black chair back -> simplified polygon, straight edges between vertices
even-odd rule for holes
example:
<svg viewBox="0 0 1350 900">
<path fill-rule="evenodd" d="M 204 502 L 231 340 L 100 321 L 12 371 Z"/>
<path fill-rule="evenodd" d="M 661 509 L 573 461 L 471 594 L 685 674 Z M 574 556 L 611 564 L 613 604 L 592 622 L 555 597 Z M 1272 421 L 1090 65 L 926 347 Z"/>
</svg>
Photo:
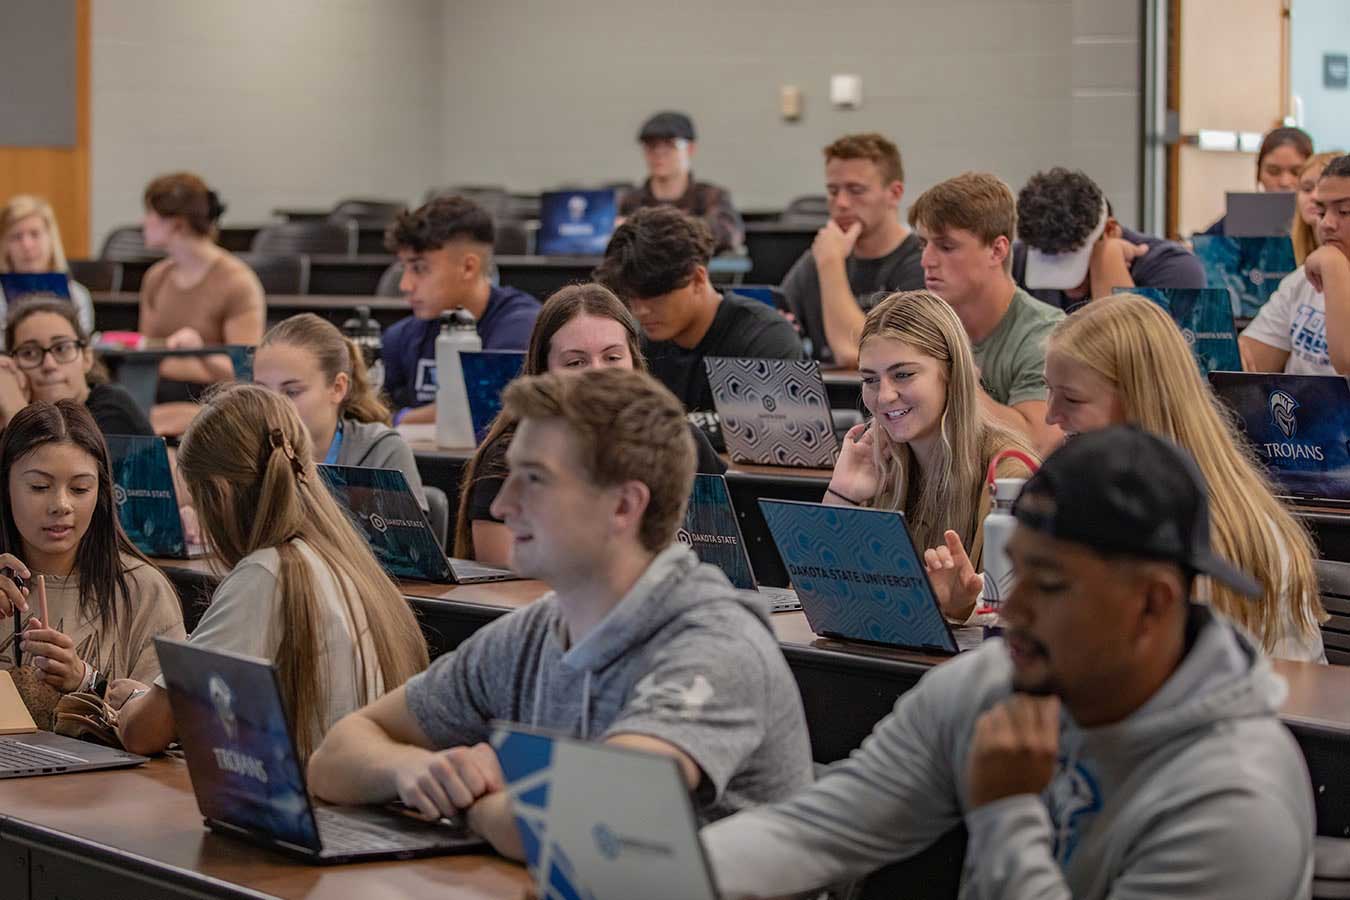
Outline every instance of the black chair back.
<svg viewBox="0 0 1350 900">
<path fill-rule="evenodd" d="M 123 267 L 121 262 L 105 259 L 68 260 L 70 278 L 83 285 L 91 292 L 117 292 L 122 289 L 123 275 Z"/>
<path fill-rule="evenodd" d="M 251 268 L 259 278 L 266 295 L 300 295 L 308 293 L 309 286 L 310 264 L 309 258 L 304 255 L 272 255 L 249 252 L 238 254 L 239 259 Z"/>
<path fill-rule="evenodd" d="M 356 249 L 357 231 L 354 223 L 348 220 L 340 224 L 328 221 L 300 221 L 269 225 L 261 229 L 255 237 L 250 248 L 252 253 L 267 255 L 353 255 Z"/>
<path fill-rule="evenodd" d="M 100 258 L 113 261 L 131 261 L 162 257 L 164 252 L 146 248 L 142 228 L 137 225 L 115 227 L 105 239 L 100 252 Z"/>
</svg>

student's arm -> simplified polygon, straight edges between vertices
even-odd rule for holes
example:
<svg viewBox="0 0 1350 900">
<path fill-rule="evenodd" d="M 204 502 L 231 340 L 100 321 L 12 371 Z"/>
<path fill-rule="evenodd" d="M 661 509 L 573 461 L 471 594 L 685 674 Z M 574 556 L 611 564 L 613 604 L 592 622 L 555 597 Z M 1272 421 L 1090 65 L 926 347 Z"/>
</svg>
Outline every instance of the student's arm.
<svg viewBox="0 0 1350 900">
<path fill-rule="evenodd" d="M 1149 248 L 1144 244 L 1135 244 L 1122 238 L 1120 226 L 1113 221 L 1105 233 L 1094 246 L 1090 257 L 1089 274 L 1090 299 L 1110 296 L 1114 288 L 1136 286 L 1131 271 L 1131 265 L 1135 259 L 1147 253 Z"/>
<path fill-rule="evenodd" d="M 0 430 L 4 427 L 13 416 L 29 403 L 27 379 L 14 363 L 12 357 L 0 354 Z"/>
<path fill-rule="evenodd" d="M 1238 339 L 1241 360 L 1243 371 L 1258 373 L 1283 372 L 1291 352 L 1282 350 L 1249 336 L 1244 332 Z"/>
<path fill-rule="evenodd" d="M 744 245 L 744 225 L 741 216 L 733 204 L 729 190 L 718 187 L 710 187 L 708 205 L 704 217 L 713 234 L 716 252 L 720 253 L 736 251 Z"/>
<path fill-rule="evenodd" d="M 846 233 L 832 219 L 818 233 L 812 245 L 812 252 L 817 270 L 824 335 L 837 365 L 844 368 L 856 368 L 858 359 L 858 339 L 866 318 L 851 290 L 847 279 L 846 260 L 853 250 L 862 226 L 856 222 Z"/>
<path fill-rule="evenodd" d="M 108 704 L 118 711 L 117 733 L 125 749 L 132 753 L 151 755 L 163 752 L 175 738 L 174 720 L 167 691 L 158 684 L 148 685 L 129 679 L 121 679 L 109 685 L 107 696 Z"/>
<path fill-rule="evenodd" d="M 254 346 L 261 342 L 265 326 L 265 303 L 259 287 L 254 284 L 241 281 L 226 305 L 226 312 L 222 327 L 224 344 Z M 234 367 L 228 355 L 214 354 L 209 356 L 171 358 L 165 359 L 161 366 L 161 377 L 199 383 L 213 383 L 233 380 L 235 376 Z M 165 345 L 172 349 L 195 349 L 204 345 L 202 336 L 191 328 L 183 328 L 168 338 Z"/>
<path fill-rule="evenodd" d="M 1331 366 L 1341 375 L 1350 375 L 1350 261 L 1336 246 L 1324 245 L 1309 255 L 1304 264 L 1305 272 L 1314 289 L 1323 294 L 1325 299 L 1327 348 Z"/>
<path fill-rule="evenodd" d="M 444 805 L 445 795 L 437 789 L 445 770 L 441 764 L 432 765 L 437 756 L 429 738 L 409 708 L 406 686 L 400 686 L 369 705 L 346 716 L 332 727 L 310 759 L 308 770 L 309 786 L 316 795 L 335 803 L 356 804 L 385 802 L 398 797 L 427 814 L 453 814 L 458 807 Z M 418 785 L 424 776 L 433 780 Z"/>
</svg>

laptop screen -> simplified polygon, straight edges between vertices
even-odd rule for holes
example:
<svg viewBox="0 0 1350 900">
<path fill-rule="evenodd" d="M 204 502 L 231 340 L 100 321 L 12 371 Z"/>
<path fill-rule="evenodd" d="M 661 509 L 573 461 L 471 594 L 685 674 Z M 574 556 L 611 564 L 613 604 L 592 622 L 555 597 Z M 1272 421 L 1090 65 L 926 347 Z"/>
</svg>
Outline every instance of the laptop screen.
<svg viewBox="0 0 1350 900">
<path fill-rule="evenodd" d="M 69 277 L 65 272 L 43 273 L 7 273 L 0 273 L 0 290 L 8 303 L 13 304 L 25 297 L 33 295 L 52 295 L 69 300 L 71 299 Z"/>
<path fill-rule="evenodd" d="M 693 488 L 682 526 L 677 532 L 677 539 L 691 547 L 702 562 L 715 566 L 724 572 L 735 588 L 754 591 L 757 587 L 748 559 L 734 510 L 731 505 L 725 478 L 721 475 L 699 474 L 695 476 Z"/>
<path fill-rule="evenodd" d="M 394 469 L 320 465 L 318 470 L 338 503 L 343 506 L 359 532 L 364 535 L 381 566 L 393 577 L 440 582 L 450 580 L 446 558 L 402 472 Z"/>
<path fill-rule="evenodd" d="M 1296 197 L 1293 191 L 1263 192 L 1227 192 L 1226 197 L 1225 235 L 1232 237 L 1264 237 L 1289 235 L 1296 208 Z"/>
<path fill-rule="evenodd" d="M 954 654 L 958 647 L 940 611 L 925 570 L 911 540 L 903 514 L 893 511 L 766 499 L 759 502 L 812 630 L 817 634 L 915 649 L 935 649 Z"/>
<path fill-rule="evenodd" d="M 1344 377 L 1216 372 L 1209 377 L 1217 395 L 1234 410 L 1257 455 L 1284 493 L 1290 496 L 1315 500 L 1350 501 L 1350 387 Z"/>
<path fill-rule="evenodd" d="M 537 253 L 544 256 L 571 255 L 591 256 L 603 254 L 615 227 L 617 208 L 616 192 L 611 190 L 569 191 L 545 192 L 540 195 L 540 224 L 536 244 Z"/>
<path fill-rule="evenodd" d="M 106 435 L 112 469 L 114 499 L 121 525 L 133 543 L 147 556 L 180 557 L 185 553 L 185 541 L 180 516 L 180 512 L 165 442 L 162 437 L 119 435 Z"/>
<path fill-rule="evenodd" d="M 837 449 L 828 397 L 816 361 L 747 358 L 707 357 L 704 362 L 727 449 L 733 460 L 758 464 L 826 468 L 833 466 Z"/>
<path fill-rule="evenodd" d="M 295 845 L 317 850 L 320 846 L 302 771 L 294 747 L 272 667 L 264 661 L 195 647 L 190 644 L 156 638 L 155 643 L 197 802 L 204 817 L 271 836 Z"/>
<path fill-rule="evenodd" d="M 1207 288 L 1227 288 L 1230 295 L 1234 317 L 1252 319 L 1277 288 L 1281 279 L 1293 272 L 1296 267 L 1291 240 L 1287 237 L 1224 237 L 1209 235 L 1195 235 L 1192 239 L 1193 249 L 1205 267 Z"/>
<path fill-rule="evenodd" d="M 1213 371 L 1240 371 L 1242 367 L 1229 293 L 1221 288 L 1189 289 L 1132 287 L 1115 289 L 1114 293 L 1132 293 L 1147 297 L 1169 312 L 1181 331 L 1204 376 Z"/>
<path fill-rule="evenodd" d="M 506 385 L 520 375 L 524 365 L 524 353 L 517 351 L 460 351 L 459 356 L 464 378 L 471 421 L 474 429 L 476 442 L 481 443 L 502 407 L 501 395 Z"/>
</svg>

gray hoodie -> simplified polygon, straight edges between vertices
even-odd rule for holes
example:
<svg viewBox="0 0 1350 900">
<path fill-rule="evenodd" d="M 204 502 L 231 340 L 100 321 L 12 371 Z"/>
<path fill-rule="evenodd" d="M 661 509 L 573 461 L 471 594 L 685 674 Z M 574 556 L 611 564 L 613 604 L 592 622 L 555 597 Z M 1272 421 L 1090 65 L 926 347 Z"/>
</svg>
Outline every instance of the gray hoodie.
<svg viewBox="0 0 1350 900">
<path fill-rule="evenodd" d="M 972 810 L 967 805 L 966 764 L 975 720 L 1010 693 L 1011 666 L 1001 641 L 994 641 L 930 672 L 874 730 L 858 751 L 792 800 L 723 819 L 702 832 L 718 883 L 726 898 L 785 895 L 856 876 L 919 851 L 964 818 L 969 833 L 962 896 L 968 898 L 1093 898 L 1194 897 L 1275 900 L 1308 896 L 1311 882 L 1314 817 L 1311 787 L 1299 748 L 1275 716 L 1285 687 L 1247 637 L 1202 606 L 1192 610 L 1193 644 L 1177 670 L 1154 696 L 1123 721 L 1100 728 L 1080 729 L 1066 713 L 1062 720 L 1060 758 L 1053 780 L 1042 796 L 1018 795 Z"/>
<path fill-rule="evenodd" d="M 555 597 L 552 593 L 489 624 L 407 683 L 408 708 L 436 747 L 453 747 L 488 740 L 492 719 L 527 723 L 584 739 L 603 740 L 618 733 L 656 737 L 678 747 L 698 764 L 705 776 L 695 798 L 701 821 L 710 821 L 750 805 L 784 799 L 812 781 L 809 741 L 798 691 L 770 627 L 767 603 L 759 596 L 735 591 L 720 570 L 700 562 L 686 546 L 677 543 L 659 553 L 626 596 L 590 633 L 570 648 Z"/>
<path fill-rule="evenodd" d="M 412 451 L 397 431 L 382 423 L 376 422 L 366 423 L 344 418 L 342 422 L 342 442 L 338 451 L 337 465 L 375 468 L 396 469 L 403 472 L 407 481 L 423 510 L 428 508 L 423 486 Z"/>
</svg>

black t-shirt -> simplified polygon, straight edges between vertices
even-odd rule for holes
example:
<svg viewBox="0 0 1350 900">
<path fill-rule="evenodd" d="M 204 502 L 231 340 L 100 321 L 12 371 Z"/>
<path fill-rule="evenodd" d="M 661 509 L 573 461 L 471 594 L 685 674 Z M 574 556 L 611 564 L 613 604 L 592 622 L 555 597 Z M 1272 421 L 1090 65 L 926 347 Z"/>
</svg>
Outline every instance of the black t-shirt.
<svg viewBox="0 0 1350 900">
<path fill-rule="evenodd" d="M 104 435 L 116 434 L 127 435 L 154 436 L 155 432 L 146 414 L 136 403 L 131 394 L 119 385 L 105 383 L 92 386 L 85 404 Z"/>
<path fill-rule="evenodd" d="M 707 333 L 698 345 L 690 349 L 683 348 L 671 341 L 643 342 L 650 372 L 679 398 L 688 411 L 715 409 L 703 361 L 707 357 L 765 358 L 798 360 L 804 357 L 802 345 L 791 323 L 775 309 L 762 302 L 727 292 L 723 297 Z"/>
<path fill-rule="evenodd" d="M 925 283 L 921 263 L 922 241 L 911 232 L 890 254 L 867 260 L 852 255 L 844 262 L 850 289 L 862 310 L 867 312 L 884 296 L 896 291 L 924 289 Z M 797 319 L 811 343 L 814 357 L 824 362 L 833 361 L 833 355 L 825 338 L 818 271 L 809 248 L 790 269 L 780 286 L 788 308 Z"/>
<path fill-rule="evenodd" d="M 469 505 L 469 516 L 471 521 L 501 521 L 491 514 L 490 508 L 501 489 L 505 479 L 501 473 L 506 470 L 505 456 L 511 431 L 503 438 L 483 447 L 477 471 L 484 474 L 477 477 L 471 491 Z M 724 474 L 727 467 L 714 450 L 703 432 L 691 423 L 689 427 L 696 447 L 696 471 L 701 474 Z"/>
</svg>

